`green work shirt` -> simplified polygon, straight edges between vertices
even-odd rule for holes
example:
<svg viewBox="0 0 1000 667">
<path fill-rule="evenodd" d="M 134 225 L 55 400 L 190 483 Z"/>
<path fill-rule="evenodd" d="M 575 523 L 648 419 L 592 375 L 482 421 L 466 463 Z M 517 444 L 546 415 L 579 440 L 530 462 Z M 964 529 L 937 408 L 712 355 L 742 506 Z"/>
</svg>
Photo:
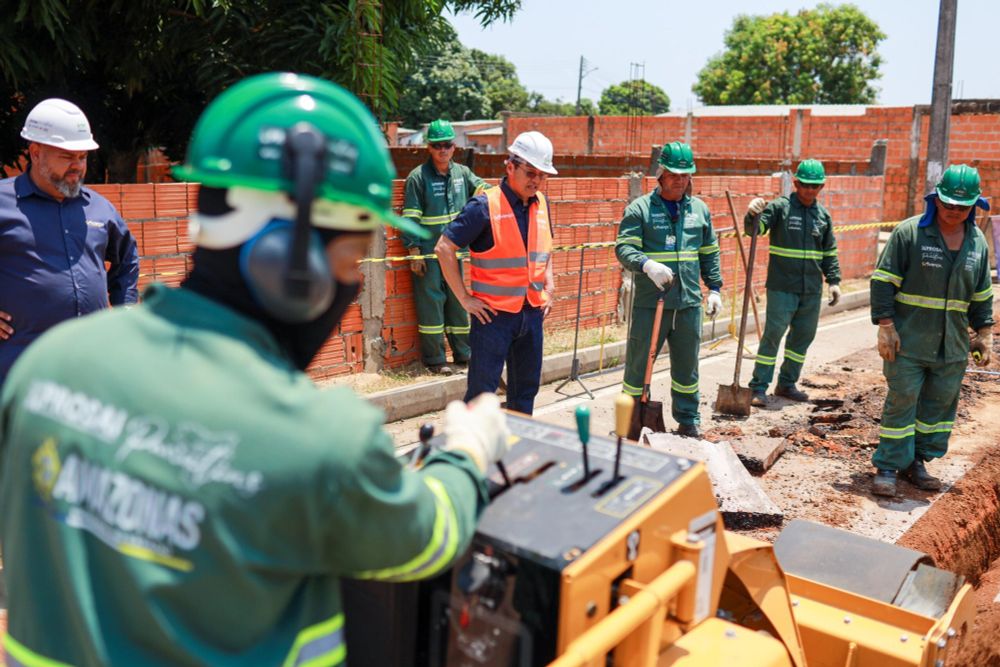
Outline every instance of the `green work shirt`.
<svg viewBox="0 0 1000 667">
<path fill-rule="evenodd" d="M 430 242 L 403 233 L 404 247 L 411 248 L 436 241 L 445 225 L 453 220 L 463 208 L 468 199 L 478 194 L 489 187 L 485 181 L 474 174 L 468 167 L 450 161 L 447 175 L 443 175 L 437 171 L 431 159 L 411 171 L 406 180 L 404 190 L 404 201 L 402 215 L 412 219 L 423 226 L 433 234 Z"/>
<path fill-rule="evenodd" d="M 441 573 L 465 549 L 487 500 L 483 479 L 466 454 L 436 453 L 419 473 L 401 468 L 379 412 L 345 387 L 321 391 L 292 362 L 262 325 L 193 292 L 152 285 L 134 310 L 116 309 L 59 325 L 33 344 L 13 368 L 0 396 L 1 543 L 10 611 L 5 650 L 23 665 L 338 665 L 345 659 L 339 577 L 413 580 Z"/>
<path fill-rule="evenodd" d="M 926 362 L 957 362 L 966 360 L 969 352 L 969 326 L 976 330 L 993 324 L 992 309 L 993 292 L 991 284 L 987 243 L 984 235 L 971 221 L 967 222 L 965 237 L 956 258 L 952 259 L 935 220 L 923 228 L 918 224 L 922 216 L 915 216 L 903 222 L 894 229 L 879 259 L 870 284 L 872 322 L 887 318 L 893 319 L 901 341 L 899 355 Z"/>
<path fill-rule="evenodd" d="M 824 275 L 828 284 L 839 284 L 841 277 L 836 244 L 831 215 L 818 201 L 806 208 L 794 193 L 789 196 L 781 196 L 770 202 L 759 217 L 759 234 L 764 235 L 770 233 L 769 261 L 766 288 L 799 294 L 821 294 Z M 753 227 L 753 216 L 748 214 L 744 220 L 745 234 L 751 234 Z"/>
<path fill-rule="evenodd" d="M 638 198 L 627 206 L 619 226 L 615 249 L 617 258 L 625 269 L 636 272 L 635 306 L 650 307 L 655 305 L 659 292 L 654 283 L 641 270 L 648 258 L 664 264 L 673 270 L 675 278 L 665 297 L 664 306 L 669 309 L 678 309 L 700 305 L 702 298 L 699 282 L 699 276 L 710 289 L 718 291 L 722 285 L 719 248 L 707 205 L 700 199 L 685 195 L 678 203 L 676 219 L 672 217 L 658 187 L 651 193 Z"/>
</svg>

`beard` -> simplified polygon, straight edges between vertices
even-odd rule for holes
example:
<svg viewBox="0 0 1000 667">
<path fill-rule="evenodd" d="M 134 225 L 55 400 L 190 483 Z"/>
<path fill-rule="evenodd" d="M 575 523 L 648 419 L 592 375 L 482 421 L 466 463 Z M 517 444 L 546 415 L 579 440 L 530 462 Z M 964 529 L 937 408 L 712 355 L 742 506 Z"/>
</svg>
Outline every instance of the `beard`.
<svg viewBox="0 0 1000 667">
<path fill-rule="evenodd" d="M 82 174 L 76 182 L 71 182 L 66 179 L 65 175 L 61 177 L 55 173 L 43 164 L 39 164 L 38 168 L 41 176 L 45 179 L 61 194 L 67 198 L 76 198 L 80 193 L 83 185 L 84 179 Z"/>
</svg>

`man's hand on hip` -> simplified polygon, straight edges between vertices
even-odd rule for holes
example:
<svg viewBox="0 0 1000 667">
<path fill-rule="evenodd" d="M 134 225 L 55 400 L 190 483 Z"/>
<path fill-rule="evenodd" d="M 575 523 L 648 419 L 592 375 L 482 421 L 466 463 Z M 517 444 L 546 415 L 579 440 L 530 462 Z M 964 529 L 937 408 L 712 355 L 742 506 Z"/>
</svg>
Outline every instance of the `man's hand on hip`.
<svg viewBox="0 0 1000 667">
<path fill-rule="evenodd" d="M 888 320 L 887 322 L 880 322 L 878 329 L 878 350 L 881 357 L 887 361 L 894 362 L 897 354 L 901 347 L 901 343 L 900 338 L 892 321 Z"/>
<path fill-rule="evenodd" d="M 0 340 L 7 340 L 14 333 L 14 329 L 11 325 L 12 317 L 9 313 L 0 310 Z"/>
<path fill-rule="evenodd" d="M 496 313 L 496 311 L 480 299 L 470 295 L 466 295 L 461 301 L 461 305 L 470 315 L 475 317 L 481 324 L 487 324 L 491 322 L 493 317 Z"/>
<path fill-rule="evenodd" d="M 642 270 L 652 281 L 658 289 L 663 290 L 673 281 L 674 275 L 672 270 L 668 267 L 652 259 L 647 259 L 642 266 Z"/>
</svg>

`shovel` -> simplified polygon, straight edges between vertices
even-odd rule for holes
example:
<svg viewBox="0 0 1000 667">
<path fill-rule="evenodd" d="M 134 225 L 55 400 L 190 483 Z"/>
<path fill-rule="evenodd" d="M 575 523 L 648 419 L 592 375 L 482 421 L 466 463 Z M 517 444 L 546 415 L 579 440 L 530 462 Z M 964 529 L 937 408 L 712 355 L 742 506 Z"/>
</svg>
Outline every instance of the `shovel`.
<svg viewBox="0 0 1000 667">
<path fill-rule="evenodd" d="M 650 393 L 651 377 L 656 356 L 658 339 L 662 320 L 666 291 L 661 291 L 657 300 L 652 331 L 652 335 L 641 397 L 638 406 L 632 412 L 627 438 L 637 442 L 643 427 L 647 427 L 654 432 L 662 433 L 666 431 L 663 415 L 663 402 L 650 400 Z"/>
<path fill-rule="evenodd" d="M 748 309 L 751 292 L 752 278 L 758 231 L 756 223 L 753 229 L 746 271 L 746 280 L 745 284 L 734 375 L 733 385 L 719 385 L 715 408 L 716 412 L 736 416 L 749 416 L 751 411 L 752 392 L 750 388 L 743 388 L 739 385 L 743 346 L 746 329 Z"/>
</svg>

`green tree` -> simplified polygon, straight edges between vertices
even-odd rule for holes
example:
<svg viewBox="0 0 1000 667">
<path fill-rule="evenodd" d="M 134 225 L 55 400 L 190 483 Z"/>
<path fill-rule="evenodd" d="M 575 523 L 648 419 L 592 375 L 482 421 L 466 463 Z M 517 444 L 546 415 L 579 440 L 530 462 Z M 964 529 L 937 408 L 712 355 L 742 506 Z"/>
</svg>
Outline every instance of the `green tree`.
<svg viewBox="0 0 1000 667">
<path fill-rule="evenodd" d="M 471 56 L 478 69 L 490 107 L 488 117 L 497 118 L 501 111 L 522 111 L 527 110 L 529 101 L 529 93 L 519 81 L 515 67 L 512 63 L 502 56 L 487 53 L 476 49 L 471 49 Z"/>
<path fill-rule="evenodd" d="M 643 80 L 633 80 L 610 86 L 603 91 L 599 103 L 599 110 L 602 115 L 653 115 L 669 111 L 670 105 L 670 99 L 662 89 Z"/>
<path fill-rule="evenodd" d="M 102 148 L 95 153 L 91 173 L 117 181 L 133 180 L 137 156 L 149 147 L 162 147 L 171 159 L 181 159 L 194 122 L 208 101 L 231 83 L 254 73 L 279 70 L 296 71 L 331 79 L 361 95 L 380 115 L 398 104 L 401 78 L 414 60 L 436 45 L 435 37 L 414 39 L 414 35 L 437 36 L 450 27 L 442 12 L 473 12 L 484 25 L 513 16 L 521 0 L 398 0 L 378 3 L 359 0 L 29 0 L 9 0 L 0 29 L 0 105 L 0 157 L 2 165 L 15 165 L 25 149 L 17 134 L 29 109 L 44 97 L 59 96 L 78 103 L 88 115 Z"/>
<path fill-rule="evenodd" d="M 491 116 L 491 106 L 485 83 L 470 51 L 460 44 L 457 37 L 452 41 L 441 45 L 439 49 L 425 59 L 418 60 L 410 74 L 404 79 L 398 112 L 404 123 L 412 127 L 440 118 L 456 121 L 485 118 Z"/>
<path fill-rule="evenodd" d="M 876 102 L 878 91 L 871 83 L 880 77 L 881 58 L 876 49 L 885 36 L 877 24 L 855 6 L 822 4 L 811 10 L 802 10 L 793 16 L 786 12 L 763 16 L 738 15 L 724 37 L 725 51 L 711 58 L 699 74 L 693 90 L 705 104 L 713 105 L 752 104 L 862 104 Z"/>
</svg>

